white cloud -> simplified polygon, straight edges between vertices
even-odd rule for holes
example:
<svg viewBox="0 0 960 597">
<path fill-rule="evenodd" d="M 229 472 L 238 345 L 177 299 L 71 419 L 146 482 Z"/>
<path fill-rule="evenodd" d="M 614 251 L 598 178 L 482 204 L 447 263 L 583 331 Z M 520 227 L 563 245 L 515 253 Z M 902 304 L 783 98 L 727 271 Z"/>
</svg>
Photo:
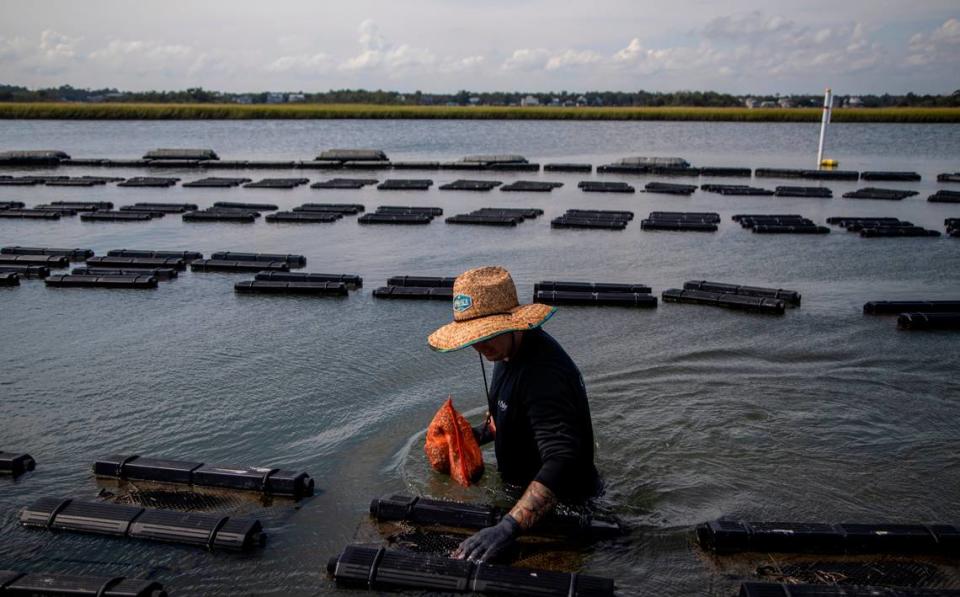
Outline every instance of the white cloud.
<svg viewBox="0 0 960 597">
<path fill-rule="evenodd" d="M 951 17 L 935 30 L 929 33 L 918 33 L 911 37 L 909 44 L 909 53 L 905 61 L 907 65 L 928 67 L 933 66 L 951 66 L 955 69 L 960 62 L 960 20 Z"/>
<path fill-rule="evenodd" d="M 544 69 L 552 54 L 547 49 L 518 49 L 513 52 L 511 56 L 502 63 L 502 69 L 510 71 L 527 71 Z"/>
<path fill-rule="evenodd" d="M 580 51 L 566 50 L 551 57 L 546 64 L 546 68 L 548 71 L 571 67 L 576 67 L 585 66 L 598 63 L 604 60 L 603 56 L 596 52 L 589 50 Z"/>
<path fill-rule="evenodd" d="M 430 70 L 438 61 L 435 55 L 429 49 L 413 47 L 407 44 L 396 45 L 387 41 L 381 33 L 379 27 L 374 21 L 367 19 L 362 22 L 358 29 L 358 41 L 361 48 L 360 54 L 347 59 L 341 63 L 340 68 L 345 71 L 378 71 L 392 78 L 402 76 L 402 71 L 419 70 Z"/>
<path fill-rule="evenodd" d="M 278 73 L 287 73 L 291 72 L 308 74 L 326 72 L 332 68 L 334 63 L 333 59 L 327 54 L 323 52 L 309 55 L 285 56 L 278 58 L 266 66 L 267 71 Z"/>
</svg>

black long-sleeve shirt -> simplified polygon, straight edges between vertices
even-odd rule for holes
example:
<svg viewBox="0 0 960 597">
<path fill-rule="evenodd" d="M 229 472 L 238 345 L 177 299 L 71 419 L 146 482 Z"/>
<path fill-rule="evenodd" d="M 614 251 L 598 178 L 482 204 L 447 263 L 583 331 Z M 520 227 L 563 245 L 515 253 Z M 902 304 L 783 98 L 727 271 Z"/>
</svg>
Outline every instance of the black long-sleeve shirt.
<svg viewBox="0 0 960 597">
<path fill-rule="evenodd" d="M 535 479 L 546 486 L 563 501 L 580 501 L 596 495 L 600 486 L 599 475 L 594 465 L 594 439 L 590 413 L 585 387 L 579 370 L 559 344 L 542 329 L 524 331 L 518 351 L 510 360 L 495 363 L 489 399 L 489 409 L 496 426 L 495 447 L 499 472 L 506 482 L 525 486 Z"/>
</svg>

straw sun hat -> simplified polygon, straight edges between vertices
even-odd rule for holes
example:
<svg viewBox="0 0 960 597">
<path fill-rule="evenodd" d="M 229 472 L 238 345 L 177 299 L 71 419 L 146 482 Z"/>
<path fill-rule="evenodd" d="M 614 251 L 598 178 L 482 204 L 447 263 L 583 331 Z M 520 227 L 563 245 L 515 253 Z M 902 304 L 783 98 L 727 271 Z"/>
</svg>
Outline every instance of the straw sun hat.
<svg viewBox="0 0 960 597">
<path fill-rule="evenodd" d="M 428 342 L 433 349 L 442 352 L 455 351 L 510 331 L 519 331 L 537 328 L 547 321 L 555 312 L 555 307 L 537 303 L 520 305 L 514 283 L 510 275 L 504 268 L 497 266 L 488 266 L 469 270 L 456 278 L 453 289 L 453 301 L 454 321 L 438 329 L 428 337 Z"/>
</svg>

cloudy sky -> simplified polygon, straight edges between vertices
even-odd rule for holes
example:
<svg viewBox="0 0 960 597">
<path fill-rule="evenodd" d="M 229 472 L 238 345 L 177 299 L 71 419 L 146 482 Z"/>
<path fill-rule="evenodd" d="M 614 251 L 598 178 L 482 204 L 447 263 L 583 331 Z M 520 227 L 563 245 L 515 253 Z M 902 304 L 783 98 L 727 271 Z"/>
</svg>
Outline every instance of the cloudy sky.
<svg viewBox="0 0 960 597">
<path fill-rule="evenodd" d="M 129 90 L 203 88 L 231 91 L 288 90 L 321 91 L 339 87 L 434 92 L 468 90 L 713 90 L 736 93 L 816 93 L 830 85 L 839 93 L 950 93 L 960 88 L 960 2 L 953 0 L 802 0 L 788 2 L 741 0 L 472 0 L 165 0 L 161 3 L 105 0 L 0 0 L 0 83 L 39 87 L 69 84 L 78 87 L 115 87 Z"/>
</svg>

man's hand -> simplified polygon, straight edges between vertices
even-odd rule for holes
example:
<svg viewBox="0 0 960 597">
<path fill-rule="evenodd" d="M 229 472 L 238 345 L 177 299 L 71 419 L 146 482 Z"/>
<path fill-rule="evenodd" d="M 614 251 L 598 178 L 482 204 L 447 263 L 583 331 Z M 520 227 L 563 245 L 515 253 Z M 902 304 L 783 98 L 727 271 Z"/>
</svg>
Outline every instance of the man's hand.
<svg viewBox="0 0 960 597">
<path fill-rule="evenodd" d="M 519 523 L 508 513 L 501 520 L 498 524 L 481 530 L 462 542 L 452 555 L 456 559 L 466 559 L 479 562 L 485 562 L 495 557 L 513 544 L 521 529 Z"/>
</svg>

